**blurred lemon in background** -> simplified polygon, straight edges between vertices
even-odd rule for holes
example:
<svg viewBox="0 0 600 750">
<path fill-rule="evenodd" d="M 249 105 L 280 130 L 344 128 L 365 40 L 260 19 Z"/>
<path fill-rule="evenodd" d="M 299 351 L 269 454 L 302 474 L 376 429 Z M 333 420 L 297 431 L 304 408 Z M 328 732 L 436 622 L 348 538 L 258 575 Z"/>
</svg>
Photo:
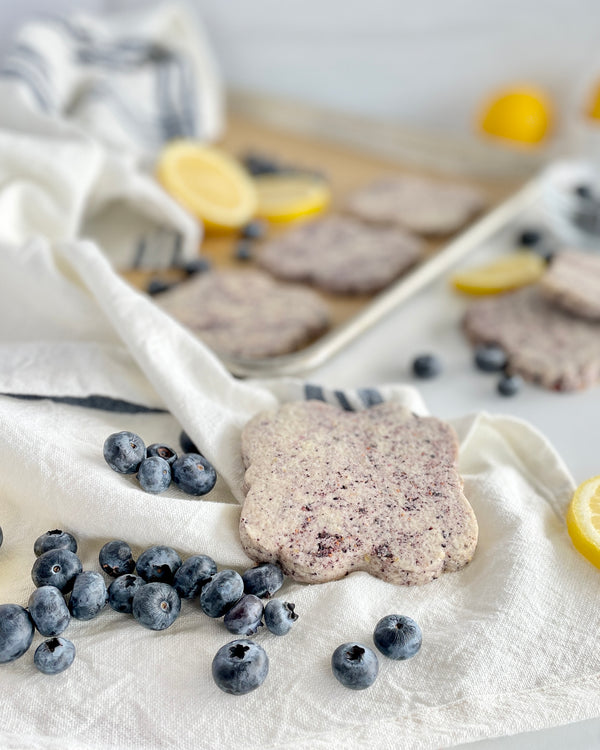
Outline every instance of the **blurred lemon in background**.
<svg viewBox="0 0 600 750">
<path fill-rule="evenodd" d="M 320 212 L 329 204 L 331 197 L 330 188 L 324 179 L 308 174 L 275 174 L 256 177 L 254 181 L 258 198 L 257 215 L 272 222 L 285 222 Z"/>
<path fill-rule="evenodd" d="M 600 83 L 594 90 L 590 98 L 586 112 L 587 116 L 591 119 L 600 120 Z"/>
<path fill-rule="evenodd" d="M 522 86 L 504 90 L 489 100 L 483 109 L 479 122 L 479 128 L 488 135 L 522 144 L 536 145 L 543 141 L 551 130 L 552 122 L 552 105 L 545 93 L 538 88 L 526 86 Z"/>
<path fill-rule="evenodd" d="M 253 216 L 257 207 L 257 194 L 252 180 L 243 167 L 232 157 L 218 148 L 206 146 L 194 141 L 181 140 L 169 143 L 163 150 L 157 164 L 157 178 L 166 190 L 180 203 L 194 215 L 203 221 L 207 229 L 220 231 L 237 229 L 247 223 Z"/>
<path fill-rule="evenodd" d="M 520 253 L 511 253 L 486 265 L 458 272 L 451 277 L 451 282 L 455 288 L 465 293 L 473 295 L 486 295 L 502 293 L 537 282 L 546 271 L 546 263 L 540 256 L 534 253 L 518 252 Z"/>
</svg>

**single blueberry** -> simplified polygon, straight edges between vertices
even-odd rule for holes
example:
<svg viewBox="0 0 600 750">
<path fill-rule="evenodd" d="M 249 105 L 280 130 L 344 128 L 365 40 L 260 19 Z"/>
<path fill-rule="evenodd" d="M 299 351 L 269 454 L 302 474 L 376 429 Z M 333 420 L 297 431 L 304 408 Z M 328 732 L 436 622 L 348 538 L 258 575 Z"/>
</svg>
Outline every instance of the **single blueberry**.
<svg viewBox="0 0 600 750">
<path fill-rule="evenodd" d="M 474 360 L 476 367 L 480 370 L 486 372 L 495 372 L 502 371 L 506 366 L 508 361 L 506 354 L 502 348 L 493 344 L 483 344 L 476 347 L 475 351 Z"/>
<path fill-rule="evenodd" d="M 39 645 L 34 653 L 34 663 L 38 670 L 47 675 L 53 675 L 64 671 L 73 663 L 76 653 L 74 644 L 69 640 L 64 638 L 56 637 L 45 641 Z"/>
<path fill-rule="evenodd" d="M 168 628 L 175 620 L 179 614 L 181 606 L 181 599 L 173 587 L 166 583 L 158 582 L 151 582 L 137 589 L 134 595 L 132 605 L 132 614 L 139 623 L 150 629 L 159 631 Z"/>
<path fill-rule="evenodd" d="M 202 609 L 209 617 L 216 618 L 223 616 L 242 596 L 244 592 L 244 585 L 241 576 L 235 571 L 226 569 L 215 574 L 203 587 L 200 594 L 200 605 Z"/>
<path fill-rule="evenodd" d="M 0 664 L 11 662 L 22 656 L 28 649 L 32 642 L 34 634 L 34 622 L 26 609 L 16 604 L 1 604 L 0 609 Z"/>
<path fill-rule="evenodd" d="M 506 374 L 501 377 L 497 385 L 497 392 L 504 396 L 511 396 L 516 395 L 521 388 L 523 382 L 521 377 L 516 374 L 510 375 Z"/>
<path fill-rule="evenodd" d="M 188 262 L 183 266 L 184 270 L 188 276 L 193 276 L 207 271 L 211 269 L 211 264 L 209 260 L 205 258 L 198 258 Z"/>
<path fill-rule="evenodd" d="M 113 470 L 120 473 L 129 474 L 135 473 L 146 454 L 145 444 L 139 436 L 131 432 L 125 431 L 111 434 L 104 442 L 103 450 L 103 454 L 106 461 Z"/>
<path fill-rule="evenodd" d="M 147 582 L 163 582 L 172 584 L 176 572 L 182 564 L 181 558 L 177 552 L 169 546 L 157 545 L 146 550 L 139 556 L 137 563 L 137 573 Z"/>
<path fill-rule="evenodd" d="M 63 592 L 71 591 L 76 576 L 82 572 L 82 565 L 77 555 L 66 549 L 52 549 L 37 557 L 31 572 L 33 583 L 38 587 L 45 585 L 51 585 Z"/>
<path fill-rule="evenodd" d="M 69 602 L 69 608 L 73 617 L 80 620 L 89 620 L 95 618 L 105 606 L 108 600 L 108 594 L 104 580 L 100 573 L 92 571 L 84 571 L 78 575 L 75 579 Z"/>
<path fill-rule="evenodd" d="M 242 576 L 244 583 L 244 589 L 245 593 L 252 594 L 262 598 L 268 598 L 280 589 L 284 581 L 284 576 L 282 570 L 278 565 L 271 563 L 260 563 L 259 565 L 245 571 Z"/>
<path fill-rule="evenodd" d="M 174 586 L 180 596 L 187 599 L 199 596 L 201 589 L 217 571 L 217 566 L 213 559 L 206 555 L 194 555 L 185 560 L 175 573 L 174 580 Z"/>
<path fill-rule="evenodd" d="M 238 635 L 252 635 L 256 633 L 258 629 L 262 624 L 263 605 L 260 599 L 254 595 L 250 594 L 244 596 L 228 610 L 224 617 L 224 624 L 227 630 L 232 633 Z"/>
<path fill-rule="evenodd" d="M 412 369 L 415 376 L 422 379 L 429 379 L 438 376 L 442 371 L 442 364 L 440 359 L 436 355 L 430 354 L 425 354 L 415 358 L 412 364 Z"/>
<path fill-rule="evenodd" d="M 272 174 L 280 172 L 281 167 L 278 161 L 267 155 L 254 152 L 249 152 L 242 157 L 242 162 L 251 175 L 256 176 L 263 174 Z"/>
<path fill-rule="evenodd" d="M 99 562 L 102 570 L 110 576 L 117 577 L 125 574 L 132 573 L 135 568 L 135 562 L 131 548 L 127 542 L 120 540 L 114 540 L 104 544 L 99 553 Z"/>
<path fill-rule="evenodd" d="M 252 259 L 253 253 L 252 243 L 249 241 L 241 241 L 236 244 L 235 253 L 235 258 L 240 261 L 248 261 Z"/>
<path fill-rule="evenodd" d="M 155 494 L 159 494 L 167 489 L 171 483 L 171 467 L 167 461 L 157 456 L 151 456 L 143 460 L 140 465 L 138 470 L 137 477 L 141 487 L 144 491 Z"/>
<path fill-rule="evenodd" d="M 271 599 L 265 606 L 264 614 L 265 624 L 269 631 L 275 635 L 280 636 L 287 634 L 291 628 L 294 622 L 298 619 L 298 615 L 295 611 L 295 604 L 283 601 L 279 599 Z"/>
<path fill-rule="evenodd" d="M 334 675 L 342 685 L 354 690 L 360 690 L 368 688 L 376 679 L 379 666 L 376 654 L 368 647 L 355 642 L 351 642 L 340 645 L 334 652 L 331 661 L 331 667 Z"/>
<path fill-rule="evenodd" d="M 34 552 L 37 557 L 46 552 L 52 549 L 67 549 L 76 554 L 78 546 L 76 539 L 69 533 L 59 529 L 54 529 L 46 532 L 37 538 L 34 544 Z"/>
<path fill-rule="evenodd" d="M 70 622 L 70 613 L 62 593 L 54 586 L 44 585 L 34 590 L 28 599 L 28 607 L 29 613 L 39 633 L 46 638 L 58 635 L 64 631 Z"/>
<path fill-rule="evenodd" d="M 176 460 L 177 454 L 171 447 L 165 444 L 157 443 L 153 443 L 147 447 L 146 456 L 148 457 L 157 456 L 165 460 L 170 465 Z"/>
<path fill-rule="evenodd" d="M 265 221 L 258 219 L 249 222 L 241 228 L 241 236 L 246 239 L 254 240 L 263 238 L 267 231 L 267 225 Z"/>
<path fill-rule="evenodd" d="M 248 693 L 257 688 L 264 682 L 268 674 L 269 664 L 268 656 L 261 646 L 248 639 L 239 639 L 226 644 L 219 649 L 212 662 L 212 675 L 215 682 L 220 689 L 227 693 L 235 695 L 242 695 Z"/>
<path fill-rule="evenodd" d="M 376 647 L 384 655 L 395 660 L 405 660 L 411 658 L 420 650 L 422 642 L 422 632 L 420 626 L 410 617 L 392 614 L 381 618 L 374 629 L 373 639 Z"/>
<path fill-rule="evenodd" d="M 192 495 L 203 495 L 208 493 L 214 486 L 216 482 L 216 472 L 214 468 L 207 459 L 199 454 L 191 453 L 180 456 L 172 465 L 172 472 L 173 480 L 179 487 L 183 491 Z"/>
<path fill-rule="evenodd" d="M 131 574 L 126 574 L 118 577 L 111 583 L 108 589 L 108 602 L 112 609 L 120 613 L 131 614 L 134 595 L 141 586 L 146 585 L 146 582 L 139 576 Z"/>
<path fill-rule="evenodd" d="M 543 232 L 535 228 L 525 228 L 518 234 L 517 241 L 520 246 L 527 247 L 529 248 L 539 244 L 543 237 Z"/>
<path fill-rule="evenodd" d="M 579 184 L 572 189 L 576 196 L 585 200 L 590 200 L 594 198 L 594 193 L 593 189 L 590 185 L 586 184 Z"/>
<path fill-rule="evenodd" d="M 172 284 L 169 283 L 159 278 L 151 279 L 147 286 L 147 293 L 151 296 L 163 293 L 171 288 Z"/>
<path fill-rule="evenodd" d="M 180 445 L 182 449 L 183 453 L 191 453 L 195 454 L 202 455 L 202 454 L 187 433 L 183 430 L 182 430 L 179 437 Z"/>
</svg>

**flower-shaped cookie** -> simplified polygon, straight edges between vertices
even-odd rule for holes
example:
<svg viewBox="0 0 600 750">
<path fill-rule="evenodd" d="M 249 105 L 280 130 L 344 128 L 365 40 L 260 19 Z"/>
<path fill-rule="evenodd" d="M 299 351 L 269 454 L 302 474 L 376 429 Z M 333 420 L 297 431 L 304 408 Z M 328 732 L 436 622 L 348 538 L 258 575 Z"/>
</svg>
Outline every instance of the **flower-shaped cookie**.
<svg viewBox="0 0 600 750">
<path fill-rule="evenodd" d="M 240 519 L 240 537 L 247 554 L 255 560 L 278 562 L 286 574 L 300 582 L 322 582 L 341 578 L 353 571 L 364 571 L 391 582 L 410 585 L 429 582 L 445 571 L 457 570 L 471 561 L 477 542 L 478 526 L 472 509 L 462 491 L 462 481 L 456 469 L 458 442 L 452 427 L 435 418 L 416 416 L 401 405 L 388 402 L 354 414 L 318 401 L 288 403 L 276 411 L 258 414 L 243 428 L 242 451 L 246 469 L 245 482 L 247 492 Z"/>
</svg>

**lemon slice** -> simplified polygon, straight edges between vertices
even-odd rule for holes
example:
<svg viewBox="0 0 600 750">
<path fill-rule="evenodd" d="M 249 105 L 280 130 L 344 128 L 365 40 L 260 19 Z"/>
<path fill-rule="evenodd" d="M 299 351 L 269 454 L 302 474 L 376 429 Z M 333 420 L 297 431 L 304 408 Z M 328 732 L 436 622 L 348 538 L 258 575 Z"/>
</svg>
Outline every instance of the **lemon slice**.
<svg viewBox="0 0 600 750">
<path fill-rule="evenodd" d="M 486 104 L 480 119 L 480 127 L 483 132 L 493 136 L 518 143 L 532 145 L 537 144 L 544 140 L 552 126 L 552 105 L 546 94 L 538 88 L 531 86 L 523 86 L 513 88 L 500 92 Z"/>
<path fill-rule="evenodd" d="M 594 565 L 600 568 L 600 476 L 596 476 L 581 484 L 574 492 L 567 514 L 567 528 L 575 548 Z"/>
<path fill-rule="evenodd" d="M 455 288 L 466 293 L 474 295 L 485 295 L 506 292 L 538 281 L 546 270 L 546 263 L 539 255 L 532 253 L 520 253 L 508 255 L 488 265 L 460 272 L 452 276 L 451 281 Z"/>
<path fill-rule="evenodd" d="M 236 160 L 220 149 L 203 145 L 193 141 L 180 140 L 172 142 L 165 147 L 159 158 L 157 166 L 157 177 L 165 189 L 180 203 L 193 214 L 204 222 L 208 229 L 226 230 L 239 228 L 253 217 L 257 204 L 257 197 L 252 179 Z"/>
<path fill-rule="evenodd" d="M 329 204 L 331 196 L 329 187 L 324 180 L 314 176 L 297 174 L 292 175 L 280 174 L 255 177 L 254 181 L 258 198 L 258 204 L 257 215 L 272 222 L 285 222 L 316 213 L 322 210 Z"/>
</svg>

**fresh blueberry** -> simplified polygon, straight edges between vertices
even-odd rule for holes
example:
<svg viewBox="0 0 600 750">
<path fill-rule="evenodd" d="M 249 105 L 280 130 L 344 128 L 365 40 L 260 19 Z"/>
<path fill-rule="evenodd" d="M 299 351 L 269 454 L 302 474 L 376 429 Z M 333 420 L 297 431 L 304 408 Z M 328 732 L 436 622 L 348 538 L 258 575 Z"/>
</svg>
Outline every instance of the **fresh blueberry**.
<svg viewBox="0 0 600 750">
<path fill-rule="evenodd" d="M 34 653 L 34 663 L 38 670 L 47 675 L 53 675 L 64 671 L 73 663 L 76 653 L 74 644 L 69 640 L 64 638 L 56 637 L 45 641 L 39 645 Z"/>
<path fill-rule="evenodd" d="M 245 571 L 242 576 L 244 583 L 244 591 L 248 594 L 253 594 L 262 598 L 269 598 L 283 586 L 284 577 L 283 572 L 278 565 L 271 563 L 260 563 L 259 565 Z"/>
<path fill-rule="evenodd" d="M 497 392 L 504 396 L 513 396 L 517 394 L 522 385 L 522 378 L 516 374 L 510 375 L 506 374 L 501 377 L 497 385 Z"/>
<path fill-rule="evenodd" d="M 235 258 L 240 261 L 248 261 L 252 259 L 253 253 L 252 243 L 248 241 L 242 241 L 237 243 L 235 250 Z"/>
<path fill-rule="evenodd" d="M 258 219 L 251 221 L 244 225 L 241 232 L 241 236 L 246 239 L 254 240 L 263 238 L 267 231 L 267 226 L 266 222 Z"/>
<path fill-rule="evenodd" d="M 257 688 L 264 682 L 268 674 L 269 664 L 268 656 L 261 646 L 248 639 L 240 639 L 228 643 L 219 649 L 212 662 L 212 673 L 214 681 L 220 689 L 227 693 L 235 695 L 242 695 L 248 693 Z"/>
<path fill-rule="evenodd" d="M 590 200 L 594 198 L 594 192 L 591 186 L 587 184 L 579 184 L 572 189 L 576 196 L 584 200 Z"/>
<path fill-rule="evenodd" d="M 0 664 L 11 662 L 22 656 L 28 649 L 32 642 L 34 634 L 34 623 L 26 609 L 16 604 L 1 604 L 0 609 Z"/>
<path fill-rule="evenodd" d="M 99 562 L 102 569 L 105 573 L 112 577 L 117 577 L 125 574 L 132 573 L 135 568 L 135 563 L 131 547 L 125 541 L 119 540 L 113 540 L 105 544 L 101 549 L 99 555 Z"/>
<path fill-rule="evenodd" d="M 187 262 L 184 266 L 184 270 L 188 276 L 193 276 L 207 271 L 211 269 L 211 264 L 209 260 L 205 258 L 198 258 Z"/>
<path fill-rule="evenodd" d="M 235 571 L 227 569 L 215 574 L 203 587 L 200 594 L 200 605 L 202 609 L 209 617 L 216 618 L 223 616 L 242 596 L 244 592 L 244 585 L 241 576 Z"/>
<path fill-rule="evenodd" d="M 277 636 L 281 636 L 287 634 L 298 617 L 295 611 L 295 604 L 283 601 L 279 599 L 273 599 L 266 603 L 264 611 L 265 624 L 270 632 Z"/>
<path fill-rule="evenodd" d="M 420 626 L 410 617 L 393 614 L 386 616 L 379 620 L 374 630 L 373 639 L 376 647 L 384 655 L 395 660 L 405 660 L 414 656 L 421 649 L 422 639 L 422 632 Z"/>
<path fill-rule="evenodd" d="M 177 454 L 171 447 L 165 444 L 155 443 L 147 446 L 146 456 L 148 457 L 157 456 L 165 460 L 170 465 L 176 460 Z"/>
<path fill-rule="evenodd" d="M 134 595 L 140 587 L 146 585 L 146 582 L 139 576 L 131 574 L 125 574 L 115 579 L 110 585 L 108 589 L 108 602 L 112 609 L 120 613 L 131 614 Z"/>
<path fill-rule="evenodd" d="M 137 589 L 133 597 L 132 610 L 133 615 L 138 622 L 149 629 L 159 631 L 168 628 L 175 620 L 179 614 L 181 606 L 181 599 L 173 587 L 166 583 L 158 582 L 151 582 Z"/>
<path fill-rule="evenodd" d="M 52 549 L 67 549 L 76 554 L 78 547 L 76 539 L 69 533 L 59 529 L 50 530 L 38 537 L 34 543 L 34 552 L 37 557 L 46 552 Z"/>
<path fill-rule="evenodd" d="M 376 679 L 379 667 L 377 656 L 370 648 L 355 642 L 351 642 L 340 645 L 334 652 L 331 661 L 332 670 L 334 675 L 342 685 L 351 689 L 360 690 L 368 688 Z"/>
<path fill-rule="evenodd" d="M 202 455 L 198 448 L 186 432 L 182 430 L 179 439 L 180 443 L 183 453 L 190 453 L 195 454 Z"/>
<path fill-rule="evenodd" d="M 430 379 L 439 375 L 442 371 L 442 364 L 440 359 L 436 355 L 430 354 L 425 354 L 415 358 L 412 364 L 412 369 L 415 376 L 422 379 Z"/>
<path fill-rule="evenodd" d="M 75 579 L 69 602 L 69 608 L 73 617 L 80 620 L 89 620 L 95 618 L 105 606 L 108 600 L 108 594 L 104 580 L 100 573 L 92 571 L 84 571 L 78 575 Z"/>
<path fill-rule="evenodd" d="M 34 590 L 28 599 L 28 607 L 29 613 L 39 633 L 46 638 L 58 635 L 64 631 L 70 622 L 70 614 L 63 595 L 55 586 L 44 585 Z"/>
<path fill-rule="evenodd" d="M 158 456 L 152 456 L 143 460 L 139 467 L 137 477 L 141 487 L 144 491 L 155 494 L 158 494 L 168 489 L 172 479 L 171 472 L 171 468 L 168 462 Z"/>
<path fill-rule="evenodd" d="M 185 560 L 175 573 L 174 580 L 174 586 L 180 596 L 187 599 L 198 597 L 203 586 L 217 571 L 217 566 L 213 559 L 206 555 L 194 555 Z"/>
<path fill-rule="evenodd" d="M 482 371 L 487 372 L 498 372 L 504 370 L 507 364 L 507 358 L 506 354 L 502 348 L 493 344 L 484 344 L 478 346 L 475 350 L 474 361 L 477 368 Z"/>
<path fill-rule="evenodd" d="M 216 474 L 215 470 L 208 460 L 199 454 L 190 453 L 181 456 L 172 464 L 172 472 L 173 480 L 179 487 L 183 491 L 192 495 L 203 495 L 208 493 L 214 486 L 216 482 Z"/>
<path fill-rule="evenodd" d="M 242 157 L 242 160 L 245 167 L 250 173 L 251 175 L 256 176 L 264 174 L 272 174 L 280 172 L 281 167 L 278 161 L 267 155 L 254 152 L 249 152 Z"/>
<path fill-rule="evenodd" d="M 172 584 L 176 572 L 182 564 L 181 558 L 177 552 L 169 546 L 158 545 L 145 550 L 138 559 L 137 564 L 137 573 L 147 582 L 161 582 Z"/>
<path fill-rule="evenodd" d="M 159 278 L 155 278 L 150 280 L 147 287 L 147 293 L 152 296 L 163 293 L 171 288 L 172 284 L 171 284 Z"/>
<path fill-rule="evenodd" d="M 51 585 L 63 592 L 71 591 L 76 576 L 82 572 L 82 565 L 77 555 L 66 549 L 51 549 L 38 557 L 33 566 L 31 574 L 34 584 L 38 587 L 45 585 Z"/>
<path fill-rule="evenodd" d="M 258 629 L 262 624 L 263 605 L 260 599 L 256 596 L 251 594 L 244 596 L 228 610 L 224 617 L 224 624 L 228 631 L 237 635 L 252 635 L 256 633 Z"/>
<path fill-rule="evenodd" d="M 126 431 L 122 431 L 111 435 L 104 441 L 103 453 L 105 460 L 113 470 L 120 473 L 129 474 L 136 473 L 141 462 L 145 457 L 146 453 L 145 444 L 139 436 L 131 432 Z"/>
<path fill-rule="evenodd" d="M 521 231 L 517 237 L 517 241 L 520 246 L 527 247 L 529 248 L 540 244 L 544 235 L 540 230 L 533 228 L 526 228 Z"/>
</svg>

